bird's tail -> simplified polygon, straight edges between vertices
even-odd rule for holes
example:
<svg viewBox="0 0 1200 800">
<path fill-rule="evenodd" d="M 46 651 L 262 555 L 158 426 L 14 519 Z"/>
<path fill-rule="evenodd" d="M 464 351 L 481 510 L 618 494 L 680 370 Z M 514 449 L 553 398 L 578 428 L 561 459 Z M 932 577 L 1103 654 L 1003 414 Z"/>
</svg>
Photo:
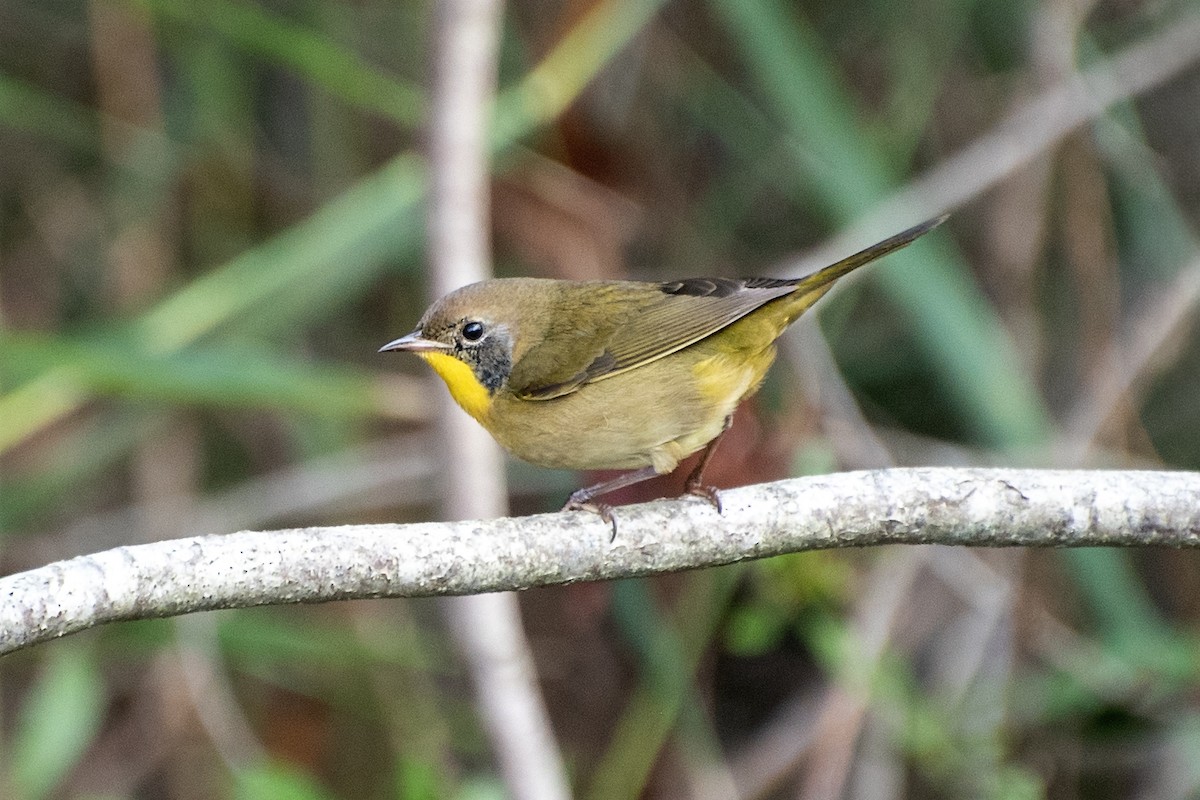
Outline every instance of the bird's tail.
<svg viewBox="0 0 1200 800">
<path fill-rule="evenodd" d="M 828 291 L 836 280 L 856 269 L 904 247 L 940 225 L 949 217 L 947 213 L 914 226 L 796 281 L 796 291 L 789 296 L 790 300 L 789 305 L 794 305 L 792 320 L 796 318 Z"/>
</svg>

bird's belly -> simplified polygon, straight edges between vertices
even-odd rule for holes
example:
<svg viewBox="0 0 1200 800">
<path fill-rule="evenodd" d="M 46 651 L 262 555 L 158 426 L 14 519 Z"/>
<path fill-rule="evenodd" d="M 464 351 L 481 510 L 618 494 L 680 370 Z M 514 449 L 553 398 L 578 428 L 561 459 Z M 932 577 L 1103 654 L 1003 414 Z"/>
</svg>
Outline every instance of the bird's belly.
<svg viewBox="0 0 1200 800">
<path fill-rule="evenodd" d="M 491 427 L 494 437 L 508 450 L 519 458 L 543 466 L 581 470 L 638 468 L 651 464 L 654 449 L 696 427 L 698 406 L 696 394 L 683 385 L 633 385 L 629 377 L 637 370 L 583 386 L 570 394 L 549 400 L 522 400 L 512 397 L 497 398 L 492 410 Z"/>
</svg>

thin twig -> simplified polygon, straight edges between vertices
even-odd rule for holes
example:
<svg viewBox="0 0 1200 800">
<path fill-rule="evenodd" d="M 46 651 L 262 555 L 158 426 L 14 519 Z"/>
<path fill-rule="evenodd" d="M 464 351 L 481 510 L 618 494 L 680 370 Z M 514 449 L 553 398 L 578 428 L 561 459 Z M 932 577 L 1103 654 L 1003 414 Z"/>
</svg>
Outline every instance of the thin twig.
<svg viewBox="0 0 1200 800">
<path fill-rule="evenodd" d="M 203 610 L 358 598 L 457 595 L 675 572 L 806 550 L 905 543 L 975 546 L 1200 546 L 1200 473 L 1143 471 L 1080 471 L 928 468 L 856 472 L 796 479 L 723 491 L 723 514 L 693 497 L 619 508 L 620 536 L 610 545 L 610 526 L 594 514 L 575 512 L 480 521 L 312 528 L 188 538 L 107 550 L 0 579 L 0 654 L 112 621 L 171 616 Z"/>
<path fill-rule="evenodd" d="M 1105 424 L 1125 401 L 1151 377 L 1172 345 L 1183 340 L 1194 319 L 1200 300 L 1200 261 L 1196 261 L 1179 271 L 1169 288 L 1163 291 L 1139 313 L 1128 327 L 1133 332 L 1123 339 L 1112 342 L 1103 354 L 1101 365 L 1090 374 L 1087 389 L 1066 419 L 1062 447 L 1064 464 L 1083 464 L 1099 439 Z"/>
</svg>

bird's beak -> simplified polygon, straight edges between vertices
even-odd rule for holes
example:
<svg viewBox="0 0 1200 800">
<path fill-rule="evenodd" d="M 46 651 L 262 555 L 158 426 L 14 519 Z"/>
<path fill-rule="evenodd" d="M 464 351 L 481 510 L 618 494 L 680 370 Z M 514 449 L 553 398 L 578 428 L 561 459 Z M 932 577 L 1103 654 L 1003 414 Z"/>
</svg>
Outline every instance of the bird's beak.
<svg viewBox="0 0 1200 800">
<path fill-rule="evenodd" d="M 404 351 L 417 353 L 450 350 L 452 346 L 448 344 L 423 338 L 418 330 L 412 332 L 381 347 L 379 352 L 392 351 Z"/>
</svg>

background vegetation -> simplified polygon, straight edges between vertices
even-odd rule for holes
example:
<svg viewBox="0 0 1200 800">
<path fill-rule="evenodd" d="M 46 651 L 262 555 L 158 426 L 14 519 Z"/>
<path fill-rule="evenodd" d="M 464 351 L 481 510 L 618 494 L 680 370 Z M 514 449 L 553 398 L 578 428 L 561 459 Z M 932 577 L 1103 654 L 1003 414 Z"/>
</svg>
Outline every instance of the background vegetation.
<svg viewBox="0 0 1200 800">
<path fill-rule="evenodd" d="M 795 258 L 866 215 L 874 222 L 830 258 L 952 205 L 958 212 L 939 234 L 882 264 L 823 303 L 820 330 L 802 325 L 761 395 L 743 411 L 709 476 L 728 485 L 806 472 L 897 464 L 1200 467 L 1200 341 L 1188 328 L 1200 291 L 1200 67 L 1187 59 L 1045 148 L 1038 126 L 1080 98 L 1036 104 L 1073 75 L 1196 25 L 1197 2 L 901 0 L 511 2 L 507 8 L 495 128 L 494 237 L 499 272 L 570 277 L 790 273 L 816 265 Z M 377 355 L 376 347 L 410 329 L 424 305 L 421 148 L 431 7 L 425 3 L 205 0 L 0 0 L 0 524 L 6 573 L 125 543 L 243 528 L 426 518 L 438 507 L 437 448 L 426 425 L 446 396 L 415 360 Z M 634 797 L 1191 797 L 1200 792 L 1198 555 L 1186 552 L 973 552 L 909 548 L 857 553 L 818 553 L 658 580 L 531 591 L 521 598 L 551 716 L 580 797 Z M 431 601 L 266 609 L 112 626 L 0 661 L 0 760 L 5 798 L 475 798 L 503 796 L 460 666 Z M 556 509 L 576 477 L 510 463 L 515 511 Z M 1165 47 L 1119 74 L 1144 78 L 1182 48 Z M 1016 152 L 1022 168 L 985 179 Z M 974 147 L 1001 130 L 1008 148 Z"/>
</svg>

